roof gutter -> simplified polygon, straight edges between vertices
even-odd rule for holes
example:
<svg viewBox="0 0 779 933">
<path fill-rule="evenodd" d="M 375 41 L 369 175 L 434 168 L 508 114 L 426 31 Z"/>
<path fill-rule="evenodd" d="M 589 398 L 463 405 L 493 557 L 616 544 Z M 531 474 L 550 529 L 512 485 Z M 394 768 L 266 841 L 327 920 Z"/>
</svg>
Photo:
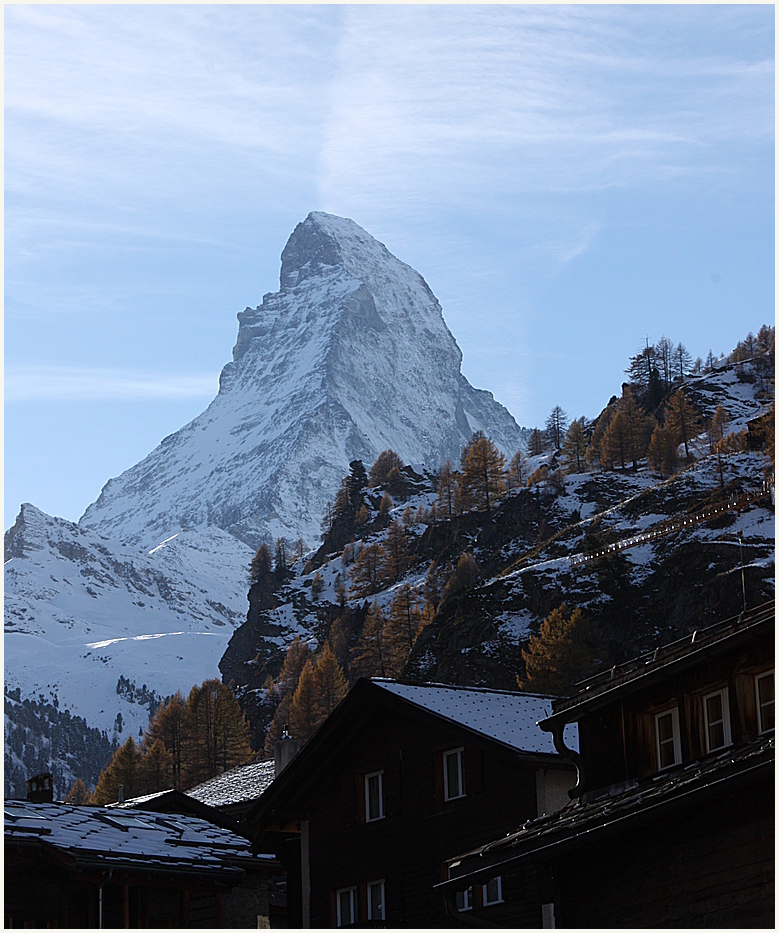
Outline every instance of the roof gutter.
<svg viewBox="0 0 779 933">
<path fill-rule="evenodd" d="M 109 870 L 107 877 L 104 877 L 99 886 L 98 907 L 98 929 L 103 929 L 103 889 L 106 883 L 110 883 L 113 873 L 113 868 Z"/>
<path fill-rule="evenodd" d="M 552 733 L 557 725 L 576 721 L 585 715 L 613 702 L 615 694 L 635 692 L 654 682 L 676 674 L 697 663 L 700 657 L 707 652 L 719 653 L 730 647 L 734 640 L 758 637 L 756 633 L 766 624 L 767 620 L 773 620 L 773 614 L 766 613 L 746 620 L 745 624 L 713 640 L 703 640 L 699 647 L 693 647 L 706 635 L 696 631 L 689 638 L 690 649 L 674 657 L 662 659 L 655 662 L 651 659 L 644 662 L 645 669 L 641 671 L 635 670 L 617 676 L 613 682 L 606 681 L 600 685 L 592 687 L 592 693 L 585 692 L 567 700 L 571 704 L 537 723 L 541 729 Z"/>
<path fill-rule="evenodd" d="M 768 766 L 774 766 L 776 760 L 772 757 L 735 774 L 728 775 L 713 782 L 691 789 L 669 799 L 663 800 L 583 830 L 571 832 L 546 844 L 527 849 L 503 859 L 497 859 L 486 866 L 433 886 L 444 894 L 448 891 L 464 890 L 472 883 L 484 882 L 495 875 L 497 869 L 503 869 L 508 865 L 529 857 L 538 858 L 543 861 L 553 856 L 549 850 L 565 847 L 562 852 L 583 845 L 585 837 L 608 830 L 607 836 L 618 831 L 624 823 L 637 817 L 644 817 L 663 807 L 674 808 L 696 794 L 700 794 L 703 799 L 716 793 L 721 785 L 731 781 L 742 782 L 738 779 L 746 780 L 755 772 Z M 480 855 L 484 853 L 490 846 L 485 846 Z"/>
<path fill-rule="evenodd" d="M 567 747 L 564 742 L 564 737 L 563 735 L 566 722 L 559 721 L 554 723 L 551 730 L 554 746 L 557 752 L 564 758 L 571 761 L 576 768 L 577 774 L 577 781 L 575 786 L 568 791 L 569 798 L 572 799 L 580 797 L 584 789 L 585 775 L 583 761 L 579 753 Z"/>
</svg>

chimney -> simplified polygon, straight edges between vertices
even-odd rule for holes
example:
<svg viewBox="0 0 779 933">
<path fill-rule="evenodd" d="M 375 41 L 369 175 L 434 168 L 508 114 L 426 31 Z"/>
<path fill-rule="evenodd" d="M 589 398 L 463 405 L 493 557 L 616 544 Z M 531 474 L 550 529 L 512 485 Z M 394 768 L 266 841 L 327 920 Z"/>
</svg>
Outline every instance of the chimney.
<svg viewBox="0 0 779 933">
<path fill-rule="evenodd" d="M 285 728 L 280 741 L 275 744 L 274 750 L 275 766 L 274 777 L 278 777 L 279 775 L 299 751 L 301 746 L 299 741 L 291 738 Z"/>
<path fill-rule="evenodd" d="M 26 781 L 27 790 L 26 797 L 27 801 L 39 803 L 49 803 L 53 802 L 53 788 L 52 775 L 49 773 L 42 773 L 32 777 Z"/>
<path fill-rule="evenodd" d="M 124 785 L 120 784 L 118 788 L 118 803 L 124 803 Z"/>
</svg>

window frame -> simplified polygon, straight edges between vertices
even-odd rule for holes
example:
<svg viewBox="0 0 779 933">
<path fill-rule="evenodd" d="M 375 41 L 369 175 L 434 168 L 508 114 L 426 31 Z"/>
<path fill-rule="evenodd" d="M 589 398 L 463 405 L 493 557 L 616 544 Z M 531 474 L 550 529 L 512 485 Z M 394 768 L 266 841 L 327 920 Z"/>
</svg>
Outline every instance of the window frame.
<svg viewBox="0 0 779 933">
<path fill-rule="evenodd" d="M 336 892 L 336 927 L 354 926 L 357 921 L 357 885 L 338 889 Z M 350 895 L 350 911 L 351 915 L 350 922 L 344 924 L 341 909 L 341 895 L 347 893 Z"/>
<path fill-rule="evenodd" d="M 471 886 L 461 891 L 456 891 L 455 900 L 458 912 L 465 912 L 473 909 L 473 887 Z M 462 900 L 463 906 L 459 906 L 461 896 Z"/>
<path fill-rule="evenodd" d="M 376 881 L 368 882 L 366 887 L 367 895 L 367 908 L 368 920 L 386 920 L 386 904 L 385 900 L 386 894 L 385 883 L 385 879 L 381 879 Z M 380 916 L 374 917 L 372 909 L 371 890 L 380 885 L 381 896 L 380 907 Z"/>
<path fill-rule="evenodd" d="M 502 884 L 502 875 L 497 875 L 486 883 L 482 885 L 482 901 L 484 906 L 491 906 L 503 903 Z M 493 900 L 488 899 L 488 887 L 491 881 L 497 881 L 497 898 Z"/>
<path fill-rule="evenodd" d="M 755 691 L 757 715 L 758 732 L 759 736 L 775 730 L 775 726 L 765 728 L 763 721 L 763 708 L 769 704 L 761 704 L 760 691 L 759 682 L 768 677 L 774 678 L 774 668 L 755 675 Z M 774 699 L 769 703 L 774 704 Z"/>
<path fill-rule="evenodd" d="M 460 747 L 443 752 L 442 762 L 443 766 L 443 779 L 444 801 L 448 802 L 452 800 L 460 799 L 466 796 L 464 777 L 464 747 Z M 450 793 L 449 780 L 448 759 L 456 755 L 459 792 L 455 794 Z"/>
<path fill-rule="evenodd" d="M 365 822 L 376 822 L 385 818 L 384 789 L 383 791 L 384 777 L 384 769 L 365 774 L 364 779 L 365 801 Z M 378 778 L 378 796 L 379 814 L 376 816 L 370 816 L 370 780 L 373 778 Z"/>
<path fill-rule="evenodd" d="M 705 738 L 705 744 L 707 753 L 721 750 L 730 747 L 732 743 L 729 703 L 729 693 L 727 686 L 706 694 L 702 697 Z M 722 719 L 710 721 L 707 701 L 720 695 L 722 710 Z M 712 747 L 710 739 L 711 726 L 715 726 L 722 722 L 724 744 Z"/>
<path fill-rule="evenodd" d="M 672 706 L 654 714 L 655 738 L 655 750 L 657 757 L 658 771 L 662 771 L 675 766 L 682 764 L 679 717 L 679 710 L 678 706 Z M 659 730 L 658 725 L 659 720 L 671 714 L 672 728 L 672 735 L 674 755 L 674 760 L 664 765 L 662 763 L 662 750 Z"/>
</svg>

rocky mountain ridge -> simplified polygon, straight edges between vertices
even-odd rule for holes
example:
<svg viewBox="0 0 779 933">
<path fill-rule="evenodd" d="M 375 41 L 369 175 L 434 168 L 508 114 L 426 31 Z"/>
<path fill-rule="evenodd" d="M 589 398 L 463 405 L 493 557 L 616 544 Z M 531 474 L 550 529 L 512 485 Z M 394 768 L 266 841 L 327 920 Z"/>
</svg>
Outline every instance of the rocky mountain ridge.
<svg viewBox="0 0 779 933">
<path fill-rule="evenodd" d="M 12 730 L 15 742 L 7 745 L 9 773 L 17 774 L 54 751 L 50 739 L 35 730 L 49 727 L 62 709 L 109 741 L 138 733 L 148 720 L 149 706 L 137 697 L 162 697 L 218 675 L 218 664 L 235 629 L 245 621 L 249 563 L 257 543 L 283 536 L 318 545 L 321 515 L 353 458 L 371 462 L 380 451 L 391 446 L 408 462 L 436 467 L 447 457 L 456 457 L 474 430 L 485 430 L 509 455 L 526 443 L 527 433 L 489 393 L 472 388 L 459 371 L 462 355 L 443 318 L 441 307 L 422 277 L 352 221 L 316 211 L 297 226 L 282 253 L 280 289 L 241 313 L 233 358 L 221 372 L 219 394 L 200 416 L 167 438 L 142 461 L 109 482 L 77 524 L 54 518 L 26 503 L 5 536 L 5 682 L 20 700 L 7 702 L 6 731 Z M 17 710 L 24 710 L 24 724 L 8 727 Z M 59 774 L 72 774 L 72 764 L 62 758 Z M 22 704 L 31 697 L 41 707 L 31 712 Z"/>
<path fill-rule="evenodd" d="M 462 354 L 444 322 L 440 305 L 422 277 L 352 221 L 315 211 L 296 227 L 283 251 L 279 292 L 265 295 L 261 306 L 239 313 L 239 330 L 232 361 L 221 372 L 219 394 L 203 414 L 164 441 L 141 462 L 108 483 L 79 523 L 118 540 L 149 546 L 180 530 L 215 525 L 255 547 L 263 540 L 303 537 L 310 546 L 318 540 L 320 516 L 352 459 L 372 462 L 381 450 L 392 447 L 407 462 L 437 466 L 448 457 L 455 458 L 474 430 L 484 430 L 508 456 L 526 443 L 527 435 L 489 392 L 474 390 L 460 372 Z"/>
</svg>

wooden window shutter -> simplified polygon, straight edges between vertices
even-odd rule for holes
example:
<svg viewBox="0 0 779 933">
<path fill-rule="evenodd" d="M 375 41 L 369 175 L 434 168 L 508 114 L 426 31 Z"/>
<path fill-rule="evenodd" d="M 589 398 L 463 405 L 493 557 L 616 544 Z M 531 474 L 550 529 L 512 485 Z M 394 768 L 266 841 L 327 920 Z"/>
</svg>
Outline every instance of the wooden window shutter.
<svg viewBox="0 0 779 933">
<path fill-rule="evenodd" d="M 435 804 L 441 804 L 444 802 L 444 787 L 443 764 L 443 751 L 437 751 L 433 753 L 433 766 L 435 797 Z"/>
<path fill-rule="evenodd" d="M 400 770 L 398 766 L 390 768 L 384 770 L 384 794 L 385 814 L 388 818 L 400 815 L 402 794 Z"/>
<path fill-rule="evenodd" d="M 347 826 L 352 826 L 356 824 L 358 817 L 358 794 L 359 790 L 357 777 L 353 774 L 342 776 L 340 783 L 341 787 L 341 808 L 344 821 Z"/>
<path fill-rule="evenodd" d="M 482 750 L 466 746 L 464 752 L 464 776 L 465 792 L 466 796 L 473 796 L 482 793 L 484 788 L 483 761 Z"/>
</svg>

